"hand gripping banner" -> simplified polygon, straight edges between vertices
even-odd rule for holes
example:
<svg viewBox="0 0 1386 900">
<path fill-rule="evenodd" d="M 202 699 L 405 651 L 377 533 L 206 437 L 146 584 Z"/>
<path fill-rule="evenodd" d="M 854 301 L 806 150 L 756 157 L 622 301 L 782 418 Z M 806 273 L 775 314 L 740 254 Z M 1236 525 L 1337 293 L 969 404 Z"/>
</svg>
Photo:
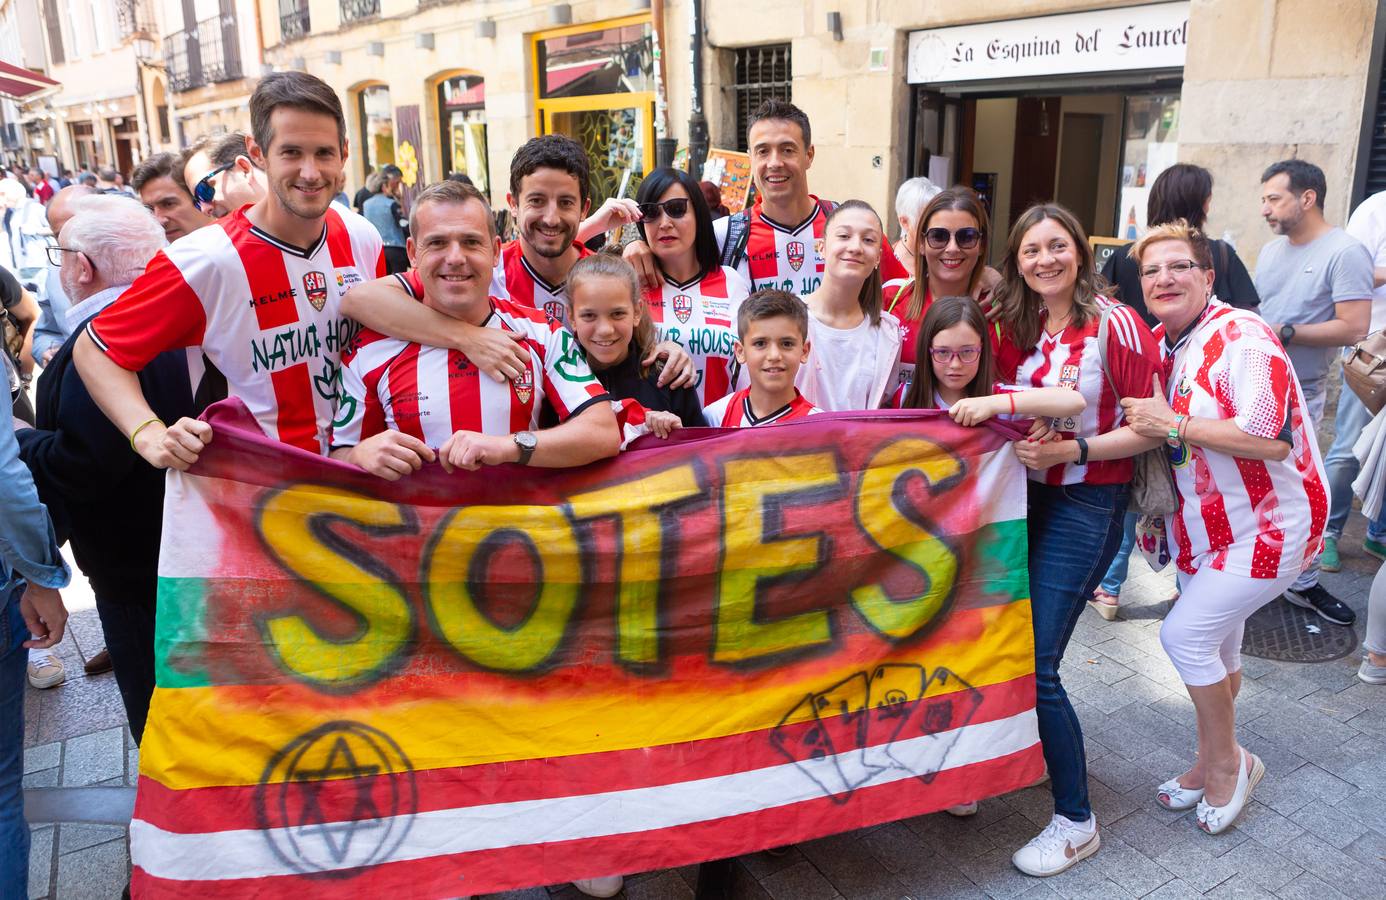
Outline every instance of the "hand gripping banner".
<svg viewBox="0 0 1386 900">
<path fill-rule="evenodd" d="M 156 689 L 143 749 L 131 848 L 138 896 L 449 897 L 682 865 L 820 837 L 1015 790 L 1041 776 L 1026 556 L 1025 477 L 1001 430 L 959 427 L 936 413 L 823 415 L 763 429 L 681 431 L 667 442 L 647 438 L 615 460 L 567 471 L 505 466 L 449 476 L 434 465 L 396 483 L 266 440 L 237 401 L 209 410 L 216 438 L 191 472 L 169 474 L 160 565 Z"/>
</svg>

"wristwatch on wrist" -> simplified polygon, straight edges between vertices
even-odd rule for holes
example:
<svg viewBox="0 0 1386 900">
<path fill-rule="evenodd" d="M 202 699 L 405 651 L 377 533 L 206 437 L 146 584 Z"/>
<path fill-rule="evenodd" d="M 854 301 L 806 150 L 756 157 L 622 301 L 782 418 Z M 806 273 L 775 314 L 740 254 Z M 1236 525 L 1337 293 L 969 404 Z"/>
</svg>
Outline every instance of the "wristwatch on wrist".
<svg viewBox="0 0 1386 900">
<path fill-rule="evenodd" d="M 1290 344 L 1296 332 L 1294 326 L 1290 324 L 1283 324 L 1280 329 L 1279 335 L 1281 340 L 1282 346 Z"/>
<path fill-rule="evenodd" d="M 533 431 L 521 431 L 513 434 L 513 441 L 521 452 L 517 461 L 519 465 L 527 465 L 537 446 L 537 437 Z"/>
<path fill-rule="evenodd" d="M 1089 449 L 1087 441 L 1081 437 L 1075 437 L 1074 440 L 1079 449 L 1079 455 L 1075 463 L 1077 466 L 1086 466 L 1088 462 L 1088 455 Z"/>
</svg>

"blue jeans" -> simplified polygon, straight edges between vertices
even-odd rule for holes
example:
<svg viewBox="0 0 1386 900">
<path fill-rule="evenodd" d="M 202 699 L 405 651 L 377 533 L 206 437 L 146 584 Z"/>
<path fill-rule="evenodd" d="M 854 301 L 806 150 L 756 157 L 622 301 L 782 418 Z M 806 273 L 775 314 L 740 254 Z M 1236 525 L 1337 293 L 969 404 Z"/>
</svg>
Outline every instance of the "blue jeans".
<svg viewBox="0 0 1386 900">
<path fill-rule="evenodd" d="M 1122 538 L 1118 549 L 1099 586 L 1103 591 L 1114 596 L 1118 595 L 1128 575 L 1130 558 L 1135 546 L 1136 534 L 1135 526 L 1139 518 L 1137 513 L 1128 511 L 1124 516 Z"/>
<path fill-rule="evenodd" d="M 1030 481 L 1028 497 L 1029 572 L 1036 660 L 1037 716 L 1043 751 L 1049 770 L 1056 813 L 1078 823 L 1090 818 L 1085 752 L 1080 722 L 1059 679 L 1058 668 L 1082 610 L 1111 562 L 1121 538 L 1128 493 L 1127 485 L 1076 485 L 1050 486 Z"/>
<path fill-rule="evenodd" d="M 1371 414 L 1352 390 L 1345 385 L 1339 396 L 1335 422 L 1335 438 L 1324 460 L 1329 484 L 1331 513 L 1327 523 L 1326 536 L 1340 539 L 1352 508 L 1352 483 L 1360 472 L 1360 463 L 1352 452 L 1352 448 L 1371 419 Z M 1376 520 L 1368 523 L 1367 538 L 1386 543 L 1386 506 Z"/>
<path fill-rule="evenodd" d="M 22 788 L 24 712 L 27 652 L 21 645 L 30 636 L 19 611 L 20 585 L 4 596 L 0 619 L 0 896 L 27 897 L 30 832 L 24 817 Z"/>
</svg>

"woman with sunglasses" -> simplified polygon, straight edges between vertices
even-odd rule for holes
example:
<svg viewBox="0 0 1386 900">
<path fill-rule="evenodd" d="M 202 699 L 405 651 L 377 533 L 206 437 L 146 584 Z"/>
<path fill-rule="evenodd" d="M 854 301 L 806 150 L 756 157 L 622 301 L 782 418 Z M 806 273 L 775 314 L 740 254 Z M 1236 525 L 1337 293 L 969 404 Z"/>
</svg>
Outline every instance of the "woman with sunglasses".
<svg viewBox="0 0 1386 900">
<path fill-rule="evenodd" d="M 949 296 L 970 296 L 982 303 L 984 308 L 991 288 L 1001 277 L 983 263 L 987 249 L 988 221 L 985 208 L 977 194 L 969 188 L 958 186 L 937 193 L 918 216 L 914 236 L 914 278 L 894 293 L 887 287 L 884 309 L 901 320 L 903 335 L 900 381 L 903 386 L 912 380 L 915 371 L 917 336 L 922 321 L 934 299 Z M 994 345 L 995 330 L 988 329 Z"/>
<path fill-rule="evenodd" d="M 636 196 L 641 218 L 637 224 L 642 239 L 649 246 L 663 279 L 659 287 L 645 291 L 644 300 L 660 341 L 673 341 L 686 351 L 692 359 L 697 373 L 694 387 L 704 408 L 730 391 L 729 364 L 736 335 L 736 316 L 740 303 L 749 293 L 749 286 L 735 270 L 721 265 L 709 208 L 697 181 L 688 172 L 661 166 L 645 177 Z"/>
<path fill-rule="evenodd" d="M 1107 287 L 1095 270 L 1093 253 L 1079 222 L 1066 208 L 1053 204 L 1039 204 L 1021 213 L 1011 231 L 1003 267 L 1004 280 L 995 297 L 1002 334 L 998 362 L 1000 380 L 1025 387 L 1064 387 L 1080 392 L 1086 403 L 1082 414 L 1054 421 L 1062 439 L 1051 442 L 1016 442 L 1015 455 L 1030 469 L 1028 491 L 1029 574 L 1035 650 L 1036 706 L 1040 737 L 1051 780 L 1055 812 L 1047 828 L 1012 856 L 1015 867 L 1032 876 L 1055 875 L 1097 851 L 1100 840 L 1088 793 L 1086 761 L 1080 722 L 1060 681 L 1059 666 L 1081 612 L 1117 550 L 1134 467 L 1130 457 L 1157 444 L 1126 427 L 1120 403 L 1124 397 L 1149 397 L 1162 363 L 1150 329 L 1135 311 L 1102 296 Z"/>
</svg>

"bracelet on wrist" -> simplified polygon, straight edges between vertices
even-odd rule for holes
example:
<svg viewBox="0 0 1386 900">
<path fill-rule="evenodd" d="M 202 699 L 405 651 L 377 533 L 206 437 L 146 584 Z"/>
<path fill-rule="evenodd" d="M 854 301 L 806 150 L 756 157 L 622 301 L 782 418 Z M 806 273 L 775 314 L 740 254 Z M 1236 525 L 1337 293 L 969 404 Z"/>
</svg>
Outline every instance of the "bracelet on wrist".
<svg viewBox="0 0 1386 900">
<path fill-rule="evenodd" d="M 1079 466 L 1086 466 L 1088 462 L 1088 457 L 1089 451 L 1088 442 L 1083 437 L 1075 437 L 1074 441 L 1077 445 L 1079 449 L 1079 457 L 1075 460 L 1075 464 Z"/>
<path fill-rule="evenodd" d="M 1178 414 L 1176 414 L 1174 423 L 1168 430 L 1166 437 L 1166 443 L 1172 447 L 1177 447 L 1182 439 L 1181 430 L 1186 416 Z"/>
<path fill-rule="evenodd" d="M 135 446 L 135 440 L 139 433 L 149 425 L 157 423 L 162 426 L 167 427 L 159 417 L 151 417 L 138 425 L 133 431 L 129 437 L 129 443 L 132 451 L 139 453 Z"/>
</svg>

